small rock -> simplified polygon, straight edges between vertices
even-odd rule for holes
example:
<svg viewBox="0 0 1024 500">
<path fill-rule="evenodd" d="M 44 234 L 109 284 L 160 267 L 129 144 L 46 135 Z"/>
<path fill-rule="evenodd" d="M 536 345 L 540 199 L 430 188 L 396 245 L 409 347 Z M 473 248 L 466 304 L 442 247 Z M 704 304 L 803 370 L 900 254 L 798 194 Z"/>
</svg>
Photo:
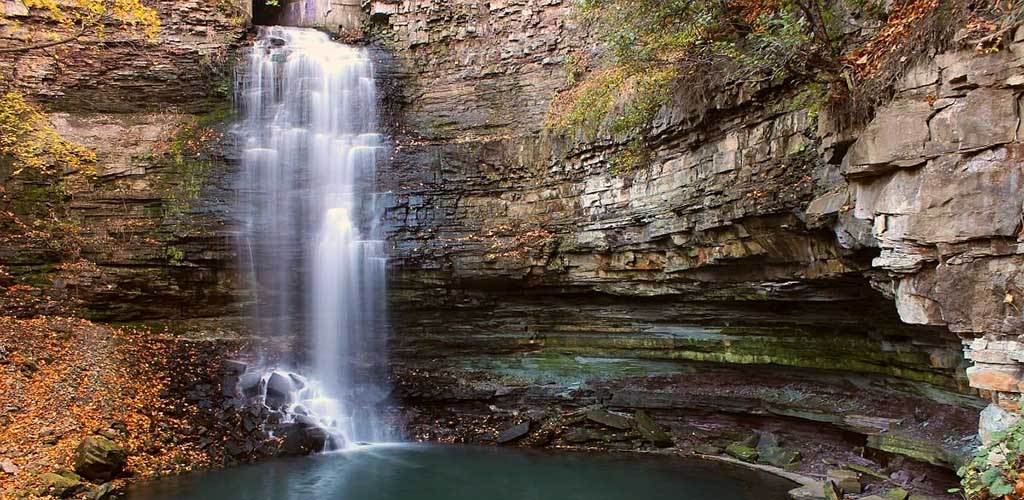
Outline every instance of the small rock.
<svg viewBox="0 0 1024 500">
<path fill-rule="evenodd" d="M 531 424 L 530 420 L 527 420 L 501 431 L 495 440 L 500 444 L 511 442 L 524 436 L 529 433 Z"/>
<path fill-rule="evenodd" d="M 633 423 L 632 419 L 626 416 L 611 412 L 604 409 L 598 408 L 587 411 L 585 415 L 587 419 L 605 426 L 622 430 L 628 430 L 633 427 Z"/>
<path fill-rule="evenodd" d="M 738 442 L 736 442 L 728 445 L 725 450 L 726 454 L 740 460 L 747 462 L 753 462 L 757 460 L 758 454 L 756 450 L 750 447 L 746 446 Z"/>
<path fill-rule="evenodd" d="M 656 446 L 661 448 L 674 446 L 671 438 L 665 430 L 642 410 L 636 412 L 634 416 L 637 431 L 641 434 L 644 439 L 649 441 Z"/>
<path fill-rule="evenodd" d="M 77 473 L 88 479 L 106 481 L 111 479 L 122 471 L 127 458 L 127 452 L 121 447 L 112 441 L 102 436 L 89 436 L 82 441 L 76 449 L 73 458 L 74 467 Z"/>
<path fill-rule="evenodd" d="M 0 461 L 0 470 L 7 474 L 15 474 L 19 472 L 19 467 L 13 463 L 10 459 L 5 459 L 2 461 Z"/>
<path fill-rule="evenodd" d="M 804 485 L 789 491 L 788 494 L 794 500 L 825 500 L 824 486 L 824 482 L 816 482 L 810 484 Z"/>
<path fill-rule="evenodd" d="M 827 472 L 827 480 L 835 483 L 843 493 L 860 493 L 862 488 L 858 472 L 842 469 L 832 469 Z"/>
</svg>

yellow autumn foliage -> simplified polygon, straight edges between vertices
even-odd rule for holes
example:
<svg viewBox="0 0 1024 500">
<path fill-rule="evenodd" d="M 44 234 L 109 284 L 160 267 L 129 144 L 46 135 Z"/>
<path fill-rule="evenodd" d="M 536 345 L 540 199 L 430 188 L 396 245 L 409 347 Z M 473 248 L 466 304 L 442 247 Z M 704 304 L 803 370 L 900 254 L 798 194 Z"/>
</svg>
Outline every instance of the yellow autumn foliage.
<svg viewBox="0 0 1024 500">
<path fill-rule="evenodd" d="M 31 9 L 40 9 L 48 11 L 53 19 L 65 28 L 83 32 L 92 31 L 102 36 L 105 22 L 120 22 L 123 29 L 141 31 L 148 39 L 155 39 L 160 29 L 158 13 L 153 9 L 145 5 L 141 0 L 23 0 L 24 5 Z"/>
<path fill-rule="evenodd" d="M 0 96 L 0 157 L 8 157 L 13 165 L 15 175 L 26 169 L 48 170 L 55 167 L 64 170 L 90 172 L 96 159 L 95 152 L 63 138 L 37 108 L 27 101 L 23 94 L 16 92 L 10 92 Z"/>
</svg>

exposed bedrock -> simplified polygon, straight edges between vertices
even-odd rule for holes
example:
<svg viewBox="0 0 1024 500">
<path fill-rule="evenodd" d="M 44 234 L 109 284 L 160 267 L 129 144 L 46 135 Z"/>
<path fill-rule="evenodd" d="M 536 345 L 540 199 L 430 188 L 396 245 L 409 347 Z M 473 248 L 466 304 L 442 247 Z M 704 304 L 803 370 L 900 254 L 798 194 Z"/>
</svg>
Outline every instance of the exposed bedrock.
<svg viewBox="0 0 1024 500">
<path fill-rule="evenodd" d="M 391 228 L 396 354 L 412 372 L 451 372 L 503 386 L 505 380 L 543 373 L 530 387 L 573 389 L 611 378 L 626 387 L 665 377 L 681 377 L 638 400 L 656 399 L 681 412 L 702 405 L 737 414 L 773 416 L 771 396 L 750 395 L 745 404 L 726 405 L 715 390 L 698 396 L 688 392 L 692 386 L 716 386 L 712 373 L 728 372 L 756 387 L 777 375 L 834 394 L 845 394 L 858 413 L 902 422 L 879 436 L 912 434 L 912 411 L 934 404 L 964 418 L 931 438 L 931 445 L 951 449 L 972 433 L 985 398 L 1013 411 L 1020 391 L 1017 336 L 1022 330 L 1021 167 L 1018 121 L 1023 43 L 984 57 L 970 52 L 943 53 L 908 72 L 895 98 L 862 130 L 831 130 L 828 119 L 801 107 L 795 93 L 777 88 L 739 88 L 720 94 L 711 102 L 677 101 L 661 111 L 653 131 L 654 161 L 647 167 L 613 175 L 608 159 L 623 146 L 622 139 L 593 130 L 556 138 L 541 129 L 552 95 L 565 84 L 563 61 L 587 42 L 562 2 L 372 2 L 390 5 L 383 36 L 395 54 L 386 72 L 394 142 L 393 160 L 383 178 L 394 194 L 386 215 Z M 798 409 L 793 416 L 842 427 L 843 404 L 838 403 L 823 418 Z M 488 390 L 463 398 L 439 389 L 438 400 L 492 400 Z M 425 405 L 432 392 L 415 390 L 408 397 Z M 904 405 L 889 405 L 886 398 L 909 398 Z"/>
<path fill-rule="evenodd" d="M 0 53 L 0 92 L 20 91 L 46 110 L 57 133 L 96 152 L 95 175 L 62 171 L 41 172 L 26 170 L 14 175 L 10 163 L 0 157 L 0 204 L 3 208 L 0 253 L 0 310 L 6 314 L 29 315 L 45 312 L 70 312 L 100 319 L 123 320 L 230 315 L 241 299 L 235 281 L 234 224 L 228 214 L 233 202 L 233 147 L 223 131 L 232 118 L 230 96 L 237 49 L 247 34 L 245 2 L 167 1 L 152 3 L 160 14 L 161 30 L 157 40 L 132 38 L 110 25 L 104 38 L 88 36 L 41 51 Z M 13 47 L 28 43 L 30 33 L 61 32 L 41 10 L 29 10 L 18 0 L 0 4 L 0 44 Z"/>
</svg>

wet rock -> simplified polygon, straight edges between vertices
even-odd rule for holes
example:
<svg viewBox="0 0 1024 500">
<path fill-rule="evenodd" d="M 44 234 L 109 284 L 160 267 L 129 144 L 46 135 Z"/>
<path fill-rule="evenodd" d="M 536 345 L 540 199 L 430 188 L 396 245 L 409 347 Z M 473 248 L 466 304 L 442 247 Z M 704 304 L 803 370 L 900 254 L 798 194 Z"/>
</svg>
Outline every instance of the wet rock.
<svg viewBox="0 0 1024 500">
<path fill-rule="evenodd" d="M 261 391 L 262 375 L 256 372 L 250 372 L 242 375 L 239 379 L 239 388 L 245 398 L 252 398 L 260 395 Z"/>
<path fill-rule="evenodd" d="M 41 485 L 39 489 L 36 493 L 41 496 L 46 495 L 54 496 L 60 498 L 69 498 L 84 490 L 85 486 L 82 482 L 81 478 L 70 474 L 61 475 L 53 472 L 41 474 L 38 478 Z"/>
<path fill-rule="evenodd" d="M 503 444 L 508 443 L 516 440 L 526 435 L 530 432 L 531 424 L 530 420 L 527 420 L 508 428 L 507 428 L 499 433 L 496 439 L 496 443 Z"/>
<path fill-rule="evenodd" d="M 828 471 L 827 476 L 827 480 L 836 484 L 843 493 L 861 493 L 862 487 L 859 474 L 857 472 L 844 469 L 833 469 Z"/>
<path fill-rule="evenodd" d="M 641 435 L 646 440 L 658 447 L 670 447 L 674 444 L 671 438 L 665 430 L 642 410 L 635 413 L 634 418 L 636 429 Z"/>
<path fill-rule="evenodd" d="M 725 452 L 726 454 L 740 460 L 747 462 L 753 462 L 757 460 L 758 456 L 756 449 L 744 445 L 738 442 L 727 445 Z"/>
<path fill-rule="evenodd" d="M 90 491 L 87 497 L 92 500 L 107 500 L 113 497 L 116 490 L 112 483 L 104 483 Z"/>
<path fill-rule="evenodd" d="M 322 428 L 317 426 L 310 427 L 305 427 L 303 430 L 305 437 L 308 451 L 317 452 L 326 450 L 330 441 L 330 436 L 328 432 Z"/>
<path fill-rule="evenodd" d="M 287 376 L 276 372 L 271 375 L 267 381 L 265 404 L 271 408 L 280 408 L 291 402 L 291 394 L 295 389 L 291 379 Z"/>
<path fill-rule="evenodd" d="M 74 470 L 83 477 L 92 480 L 109 480 L 116 476 L 123 468 L 127 458 L 127 452 L 121 447 L 112 441 L 102 436 L 89 436 L 82 441 L 76 449 L 73 458 Z"/>
<path fill-rule="evenodd" d="M 633 428 L 633 419 L 629 417 L 603 409 L 599 408 L 587 411 L 585 417 L 589 420 L 600 424 L 609 427 L 622 430 L 628 430 Z"/>
</svg>

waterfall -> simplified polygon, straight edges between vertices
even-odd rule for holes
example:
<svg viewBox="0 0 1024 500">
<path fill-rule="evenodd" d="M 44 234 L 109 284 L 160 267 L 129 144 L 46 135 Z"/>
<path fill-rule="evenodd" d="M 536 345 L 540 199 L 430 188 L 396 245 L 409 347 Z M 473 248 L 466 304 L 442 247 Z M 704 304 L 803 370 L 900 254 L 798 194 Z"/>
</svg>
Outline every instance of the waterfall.
<svg viewBox="0 0 1024 500">
<path fill-rule="evenodd" d="M 382 145 L 377 129 L 376 92 L 372 63 L 366 50 L 332 42 L 327 35 L 316 30 L 273 26 L 262 28 L 249 56 L 247 70 L 240 74 L 237 91 L 243 119 L 237 130 L 243 150 L 240 204 L 246 214 L 240 253 L 259 296 L 253 314 L 260 319 L 256 324 L 269 335 L 286 335 L 302 330 L 308 353 L 287 369 L 273 367 L 264 374 L 260 387 L 266 401 L 275 403 L 284 418 L 312 421 L 332 435 L 334 444 L 386 440 L 374 408 L 386 395 L 383 372 L 385 321 L 385 257 L 374 190 L 375 164 Z"/>
</svg>

